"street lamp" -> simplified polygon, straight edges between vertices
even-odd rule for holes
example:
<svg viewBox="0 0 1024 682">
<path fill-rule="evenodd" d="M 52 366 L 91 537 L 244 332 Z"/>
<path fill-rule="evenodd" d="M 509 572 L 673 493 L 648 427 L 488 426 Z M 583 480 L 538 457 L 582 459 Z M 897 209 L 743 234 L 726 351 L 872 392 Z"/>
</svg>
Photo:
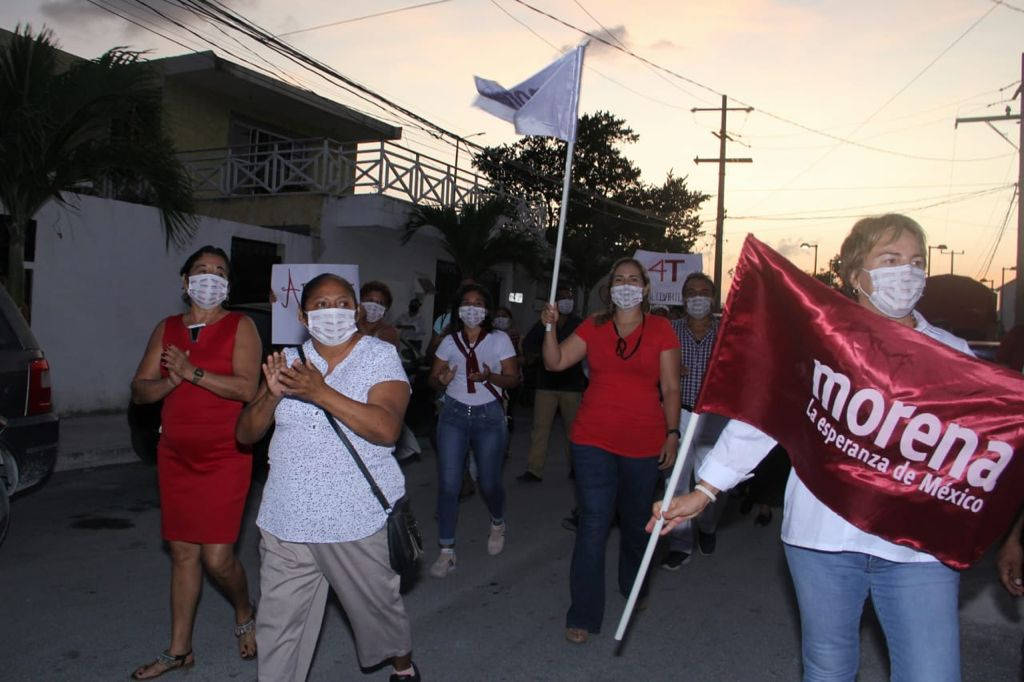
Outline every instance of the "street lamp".
<svg viewBox="0 0 1024 682">
<path fill-rule="evenodd" d="M 988 283 L 989 285 L 990 290 L 994 293 L 995 293 L 994 280 L 990 279 L 980 279 L 979 281 L 983 284 Z"/>
<path fill-rule="evenodd" d="M 818 244 L 812 244 L 804 242 L 800 245 L 802 249 L 803 248 L 814 248 L 814 268 L 812 272 L 812 276 L 817 274 L 817 264 L 818 248 Z"/>
<path fill-rule="evenodd" d="M 458 167 L 459 157 L 460 143 L 469 139 L 470 138 L 486 134 L 486 131 L 482 131 L 477 133 L 472 134 L 462 137 L 456 137 L 454 169 L 453 174 L 455 182 L 457 180 Z"/>
<path fill-rule="evenodd" d="M 940 253 L 944 253 L 948 248 L 945 244 L 941 244 L 937 246 L 928 246 L 928 257 L 927 272 L 927 276 L 930 276 L 930 268 L 932 260 L 931 253 L 933 249 L 937 249 Z"/>
<path fill-rule="evenodd" d="M 1011 271 L 1015 271 L 1017 270 L 1016 266 L 1011 266 L 1009 267 L 1002 267 L 1001 285 L 1000 289 L 1002 290 L 1006 283 L 1006 272 Z"/>
<path fill-rule="evenodd" d="M 1016 271 L 1018 267 L 1014 266 L 1008 267 L 1002 267 L 1001 280 L 1001 285 L 999 293 L 999 297 L 1000 313 L 1001 313 L 1004 293 L 1006 282 L 1006 272 L 1011 271 Z"/>
</svg>

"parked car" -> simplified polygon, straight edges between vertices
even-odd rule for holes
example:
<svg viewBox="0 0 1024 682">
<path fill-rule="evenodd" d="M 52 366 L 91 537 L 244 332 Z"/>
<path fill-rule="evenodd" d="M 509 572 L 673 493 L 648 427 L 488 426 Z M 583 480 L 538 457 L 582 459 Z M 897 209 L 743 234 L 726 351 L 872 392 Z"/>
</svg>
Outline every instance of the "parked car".
<svg viewBox="0 0 1024 682">
<path fill-rule="evenodd" d="M 155 464 L 160 433 L 162 401 L 141 405 L 130 402 L 127 410 L 132 446 L 137 456 L 146 464 Z M 227 306 L 232 310 L 246 314 L 252 319 L 256 327 L 262 343 L 262 358 L 274 350 L 271 344 L 271 315 L 270 304 L 250 303 Z M 254 467 L 254 475 L 261 480 L 266 480 L 267 452 L 271 431 L 253 447 Z"/>
<path fill-rule="evenodd" d="M 28 324 L 5 289 L 0 286 L 0 431 L 0 544 L 5 537 L 11 521 L 10 499 L 16 494 L 40 483 L 52 472 L 56 460 L 59 437 L 59 418 L 53 410 L 49 365 Z"/>
</svg>

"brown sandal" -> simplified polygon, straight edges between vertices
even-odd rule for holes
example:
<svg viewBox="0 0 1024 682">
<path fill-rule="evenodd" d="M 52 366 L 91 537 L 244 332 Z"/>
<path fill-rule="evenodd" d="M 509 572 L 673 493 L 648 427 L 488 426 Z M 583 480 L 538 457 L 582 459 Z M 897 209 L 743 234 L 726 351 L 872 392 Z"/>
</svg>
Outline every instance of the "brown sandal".
<svg viewBox="0 0 1024 682">
<path fill-rule="evenodd" d="M 241 624 L 235 625 L 234 632 L 235 637 L 239 639 L 240 657 L 244 660 L 250 660 L 256 657 L 255 624 L 256 611 L 253 609 L 252 614 L 248 620 Z M 242 644 L 242 639 L 247 636 L 252 640 L 253 650 L 251 654 L 247 655 L 241 650 Z"/>
<path fill-rule="evenodd" d="M 158 655 L 157 659 L 152 662 L 139 667 L 130 675 L 130 679 L 139 680 L 153 679 L 169 672 L 182 670 L 186 670 L 194 666 L 195 660 L 191 650 L 182 655 L 171 655 L 168 649 Z M 164 667 L 154 674 L 143 676 L 141 674 L 144 670 L 151 669 L 159 665 Z"/>
<path fill-rule="evenodd" d="M 581 628 L 570 628 L 572 627 L 566 629 L 566 639 L 571 642 L 577 644 L 582 644 L 586 642 L 588 638 L 588 630 Z"/>
</svg>

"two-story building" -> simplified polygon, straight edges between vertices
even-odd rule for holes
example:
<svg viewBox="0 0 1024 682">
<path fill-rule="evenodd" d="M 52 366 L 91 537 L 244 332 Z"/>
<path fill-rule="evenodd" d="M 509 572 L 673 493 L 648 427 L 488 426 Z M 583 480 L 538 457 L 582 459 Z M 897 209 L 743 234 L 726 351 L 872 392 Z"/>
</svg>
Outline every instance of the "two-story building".
<svg viewBox="0 0 1024 682">
<path fill-rule="evenodd" d="M 356 263 L 362 280 L 383 280 L 394 294 L 393 316 L 403 311 L 411 297 L 423 298 L 424 323 L 429 324 L 436 289 L 445 295 L 455 287 L 455 277 L 437 232 L 421 229 L 407 245 L 400 242 L 413 203 L 453 204 L 471 200 L 485 187 L 480 177 L 399 145 L 401 129 L 316 94 L 206 52 L 153 60 L 162 77 L 165 123 L 193 179 L 199 217 L 196 237 L 183 248 L 166 248 L 158 211 L 152 207 L 94 195 L 74 195 L 71 208 L 51 203 L 37 214 L 32 259 L 32 327 L 51 362 L 55 400 L 62 413 L 124 408 L 128 398 L 128 383 L 154 325 L 164 316 L 181 310 L 180 266 L 190 251 L 207 242 L 225 249 L 232 257 L 234 272 L 232 299 L 236 302 L 267 302 L 271 263 Z M 512 283 L 513 266 L 503 271 L 498 293 L 523 289 L 524 282 Z"/>
</svg>

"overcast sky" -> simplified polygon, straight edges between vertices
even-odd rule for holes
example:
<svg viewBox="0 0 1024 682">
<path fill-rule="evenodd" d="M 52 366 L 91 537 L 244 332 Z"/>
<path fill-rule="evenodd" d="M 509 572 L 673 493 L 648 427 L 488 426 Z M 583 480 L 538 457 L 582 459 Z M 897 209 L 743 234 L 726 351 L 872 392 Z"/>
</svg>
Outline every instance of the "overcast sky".
<svg viewBox="0 0 1024 682">
<path fill-rule="evenodd" d="M 641 166 L 647 181 L 660 183 L 670 169 L 689 178 L 690 187 L 715 195 L 717 166 L 693 163 L 694 156 L 717 156 L 718 113 L 691 113 L 691 107 L 718 107 L 720 92 L 756 108 L 753 113 L 729 112 L 730 156 L 751 156 L 754 163 L 728 165 L 725 270 L 733 266 L 744 235 L 752 232 L 810 271 L 813 252 L 797 248 L 803 242 L 819 243 L 819 268 L 823 268 L 857 217 L 891 210 L 907 213 L 922 223 L 932 244 L 944 243 L 965 254 L 955 256 L 956 273 L 1000 282 L 1003 267 L 1015 264 L 1016 203 L 1011 201 L 1018 163 L 1015 148 L 984 124 L 953 125 L 955 117 L 1019 112 L 1019 101 L 1007 102 L 1019 84 L 1024 46 L 1024 0 L 821 0 L 654 1 L 529 0 L 531 4 L 570 24 L 610 39 L 693 82 L 660 72 L 619 51 L 597 44 L 587 51 L 581 111 L 608 110 L 625 119 L 641 137 L 624 151 Z M 291 44 L 444 127 L 488 145 L 516 139 L 510 125 L 472 107 L 474 73 L 510 86 L 532 74 L 582 39 L 580 33 L 513 0 L 450 0 L 288 36 Z M 92 58 L 115 44 L 147 49 L 160 56 L 183 53 L 186 49 L 130 24 L 83 0 L 7 0 L 0 8 L 0 25 L 12 29 L 19 22 L 54 28 L 63 49 Z M 227 3 L 272 32 L 287 32 L 420 4 L 430 0 L 293 0 L 237 0 Z M 210 47 L 132 0 L 96 0 L 195 48 Z M 238 34 L 241 45 L 162 0 L 145 2 L 192 27 L 222 47 L 250 58 L 253 44 Z M 375 116 L 388 116 L 291 64 L 284 68 L 296 82 Z M 450 160 L 451 149 L 406 125 L 407 142 Z M 1020 129 L 1015 121 L 995 125 L 1017 145 Z M 715 198 L 701 212 L 713 235 Z M 949 257 L 936 257 L 932 273 L 949 272 Z M 710 271 L 710 238 L 699 243 Z"/>
</svg>

